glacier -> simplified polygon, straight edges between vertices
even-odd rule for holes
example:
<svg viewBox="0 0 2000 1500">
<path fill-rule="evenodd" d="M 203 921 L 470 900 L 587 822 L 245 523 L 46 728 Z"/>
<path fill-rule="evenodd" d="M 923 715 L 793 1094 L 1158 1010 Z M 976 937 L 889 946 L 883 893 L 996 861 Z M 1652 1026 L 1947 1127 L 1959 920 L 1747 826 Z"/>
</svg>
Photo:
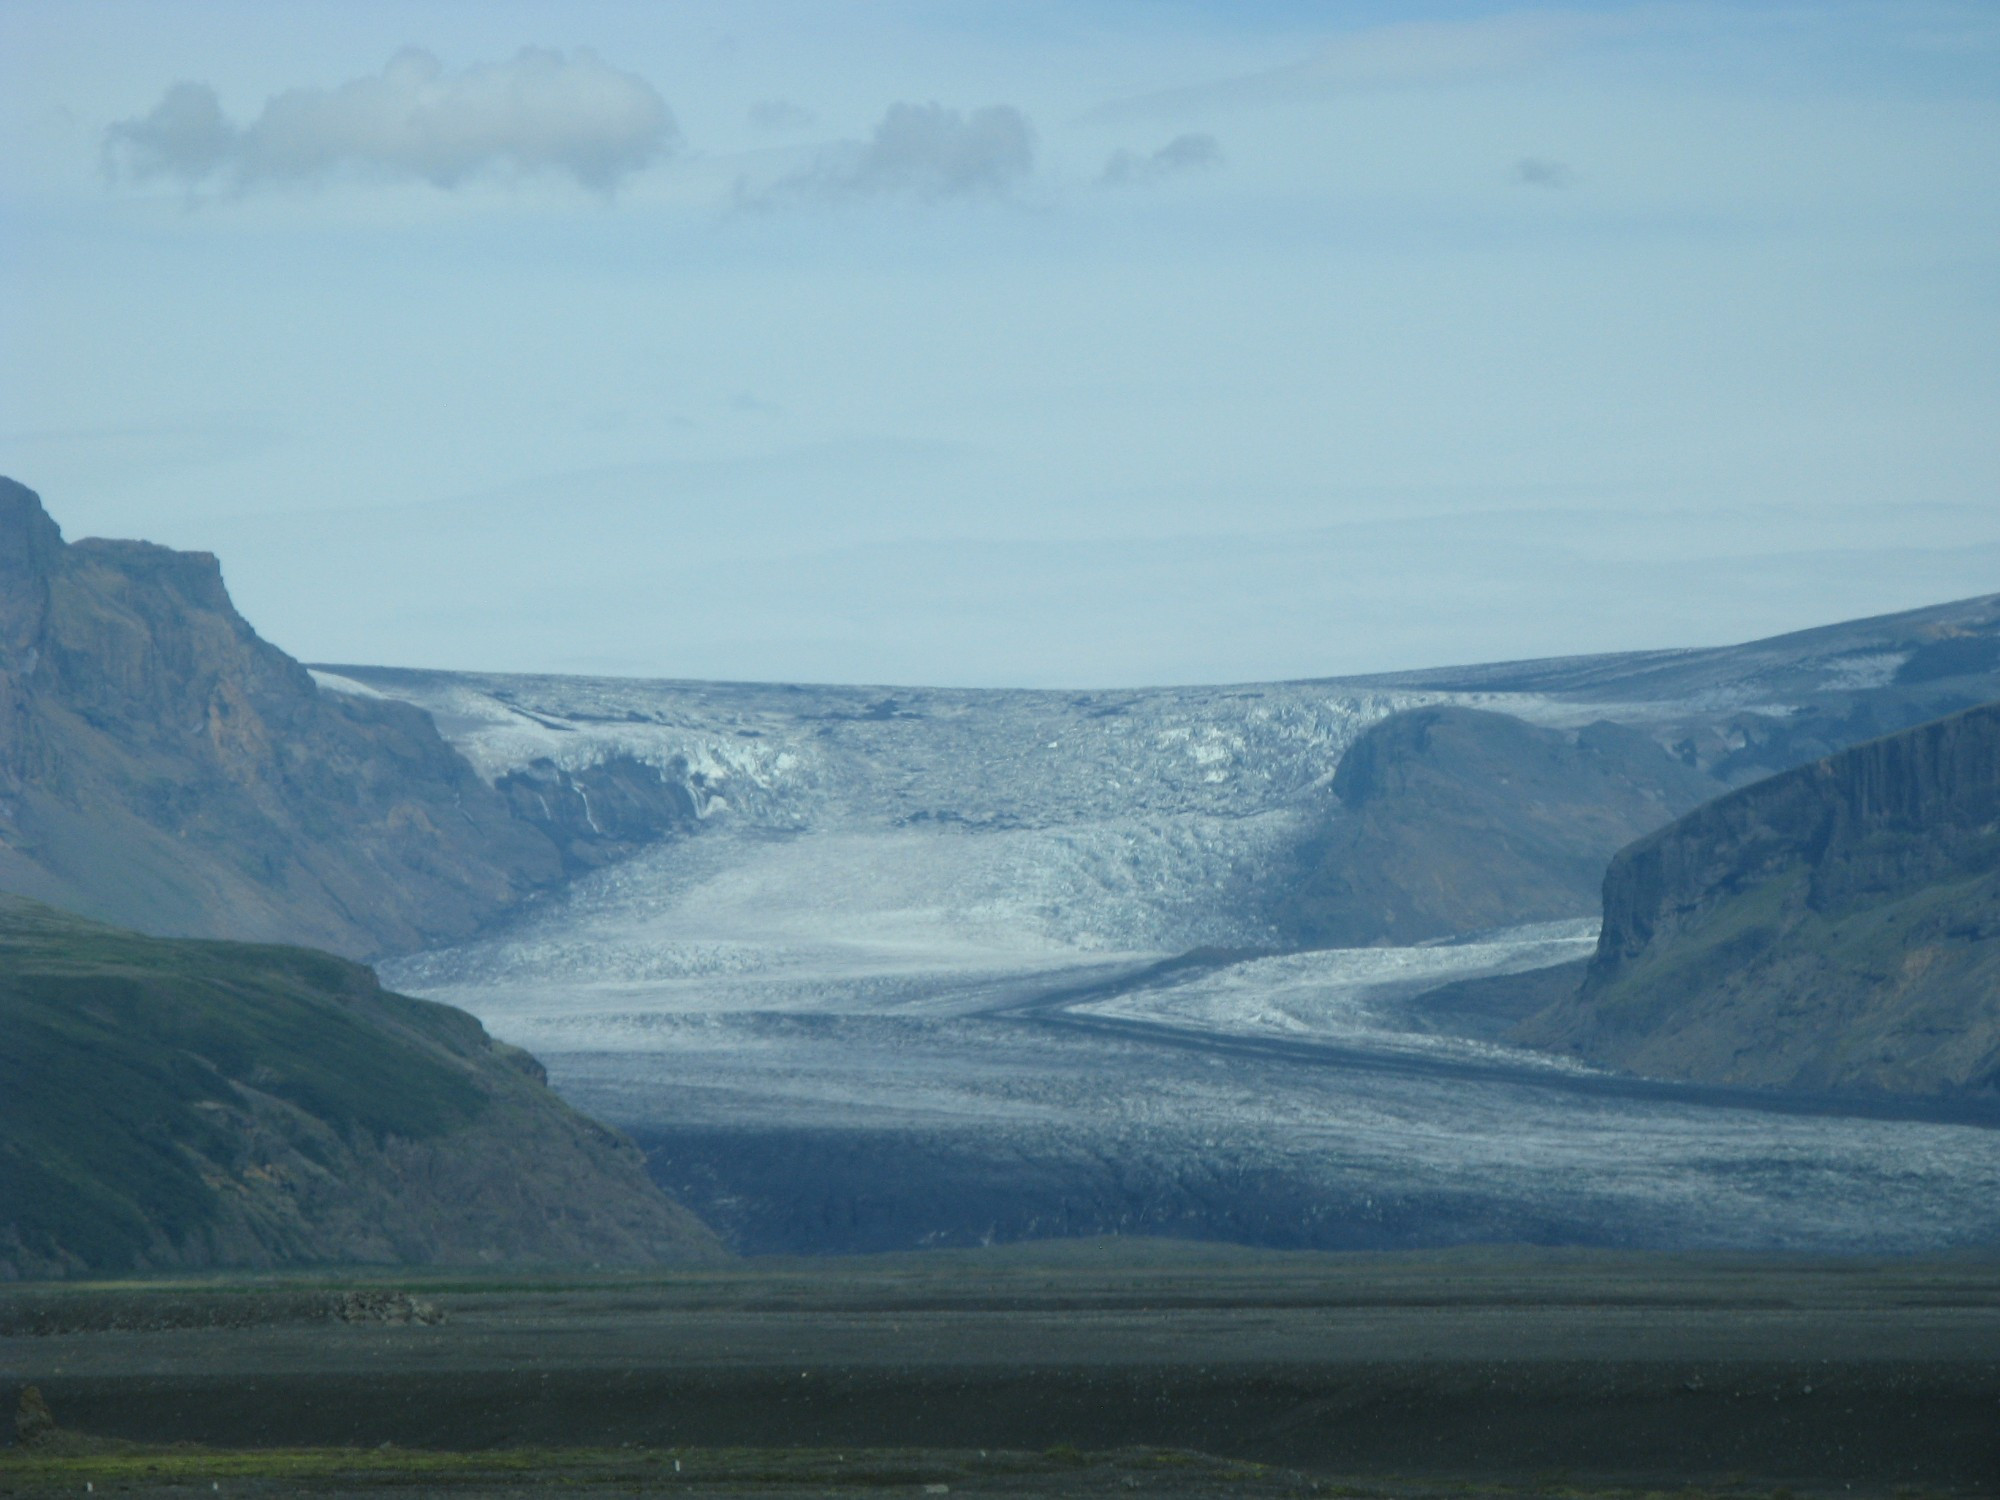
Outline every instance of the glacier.
<svg viewBox="0 0 2000 1500">
<path fill-rule="evenodd" d="M 1402 708 L 1449 701 L 1561 725 L 1609 714 L 1649 727 L 1671 717 L 1656 699 L 1607 691 L 1600 672 L 1578 694 L 1494 685 L 1329 682 L 1073 693 L 633 681 L 340 667 L 319 669 L 323 689 L 379 693 L 419 704 L 489 781 L 530 774 L 581 797 L 578 834 L 601 833 L 591 777 L 612 762 L 649 768 L 681 817 L 669 832 L 576 878 L 478 939 L 385 964 L 390 985 L 463 1007 L 542 1058 L 565 1097 L 641 1141 L 657 1177 L 747 1252 L 870 1251 L 1080 1232 L 1174 1234 L 1337 1249 L 1490 1241 L 1892 1253 L 2000 1239 L 2000 1136 L 1978 1121 L 1801 1108 L 1635 1087 L 1553 1058 L 1425 1028 L 1403 1006 L 1424 986 L 1584 957 L 1595 938 L 1591 917 L 1404 948 L 1282 952 L 1263 913 L 1346 748 L 1368 725 Z M 1830 659 L 1828 680 L 1876 666 Z M 1732 701 L 1773 696 L 1754 679 Z"/>
</svg>

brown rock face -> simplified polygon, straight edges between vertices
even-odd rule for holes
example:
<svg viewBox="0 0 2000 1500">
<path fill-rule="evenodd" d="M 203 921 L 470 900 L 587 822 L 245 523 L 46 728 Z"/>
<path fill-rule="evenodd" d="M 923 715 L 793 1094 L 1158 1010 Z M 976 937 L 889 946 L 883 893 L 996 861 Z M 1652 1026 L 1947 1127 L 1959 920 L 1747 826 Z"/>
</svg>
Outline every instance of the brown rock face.
<svg viewBox="0 0 2000 1500">
<path fill-rule="evenodd" d="M 1638 1071 L 1709 1081 L 1809 1088 L 2000 1093 L 2000 703 L 1973 709 L 1847 750 L 1724 796 L 1619 853 L 1604 881 L 1604 931 L 1581 992 L 1531 1022 L 1523 1036 Z"/>
<path fill-rule="evenodd" d="M 302 666 L 258 636 L 231 605 L 216 558 L 137 542 L 87 540 L 67 545 L 32 491 L 0 478 L 0 887 L 153 933 L 283 940 L 366 958 L 460 937 L 561 873 L 562 859 L 546 835 L 521 823 L 440 737 L 427 715 L 407 705 L 322 693 Z"/>
</svg>

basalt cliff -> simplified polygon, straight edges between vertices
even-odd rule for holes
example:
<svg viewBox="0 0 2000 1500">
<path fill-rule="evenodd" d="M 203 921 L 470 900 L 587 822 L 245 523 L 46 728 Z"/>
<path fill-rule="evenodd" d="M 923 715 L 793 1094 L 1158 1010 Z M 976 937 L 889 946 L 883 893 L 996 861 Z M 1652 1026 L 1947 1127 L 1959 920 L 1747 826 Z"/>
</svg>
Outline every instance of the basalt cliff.
<svg viewBox="0 0 2000 1500">
<path fill-rule="evenodd" d="M 1581 988 L 1526 1023 L 1520 1038 L 1639 1073 L 1701 1081 L 1810 1090 L 2000 1095 L 2000 704 L 1989 704 L 1857 746 L 1723 796 L 1618 853 L 1604 881 L 1602 936 Z"/>
</svg>

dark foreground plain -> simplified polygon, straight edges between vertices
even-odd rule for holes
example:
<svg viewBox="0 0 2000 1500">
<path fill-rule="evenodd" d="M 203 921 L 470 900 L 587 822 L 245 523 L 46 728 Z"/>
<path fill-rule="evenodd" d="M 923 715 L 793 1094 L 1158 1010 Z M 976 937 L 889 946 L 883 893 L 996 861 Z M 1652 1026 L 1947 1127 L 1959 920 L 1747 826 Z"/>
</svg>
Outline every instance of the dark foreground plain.
<svg viewBox="0 0 2000 1500">
<path fill-rule="evenodd" d="M 1971 1495 L 2000 1494 L 2000 1259 L 1876 1262 L 1491 1250 L 1389 1255 L 1285 1255 L 1162 1242 L 1100 1242 L 647 1274 L 402 1276 L 22 1286 L 0 1294 L 0 1398 L 37 1385 L 58 1428 L 0 1454 L 0 1494 L 95 1493 L 644 1493 L 1082 1495 L 1613 1493 Z"/>
</svg>

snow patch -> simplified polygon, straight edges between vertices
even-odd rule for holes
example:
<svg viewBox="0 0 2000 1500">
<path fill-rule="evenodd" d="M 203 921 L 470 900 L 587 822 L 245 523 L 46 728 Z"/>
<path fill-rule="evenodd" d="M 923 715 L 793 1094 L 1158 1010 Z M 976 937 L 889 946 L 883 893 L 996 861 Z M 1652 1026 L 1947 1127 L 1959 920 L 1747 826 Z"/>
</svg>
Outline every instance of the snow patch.
<svg viewBox="0 0 2000 1500">
<path fill-rule="evenodd" d="M 389 697 L 374 688 L 351 678 L 317 668 L 308 668 L 308 674 L 320 690 L 358 698 L 383 700 Z"/>
</svg>

